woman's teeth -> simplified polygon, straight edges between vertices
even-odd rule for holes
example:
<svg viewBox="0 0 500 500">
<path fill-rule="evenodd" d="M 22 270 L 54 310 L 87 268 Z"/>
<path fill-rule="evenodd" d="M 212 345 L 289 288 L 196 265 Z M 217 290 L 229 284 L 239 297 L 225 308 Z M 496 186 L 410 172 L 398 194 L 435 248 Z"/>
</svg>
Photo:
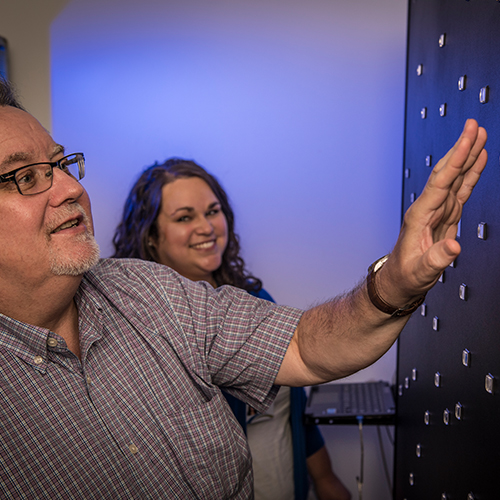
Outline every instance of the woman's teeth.
<svg viewBox="0 0 500 500">
<path fill-rule="evenodd" d="M 211 242 L 208 242 L 192 245 L 193 248 L 197 248 L 202 249 L 208 248 L 212 246 L 213 246 L 214 242 L 213 241 L 209 241 Z"/>
</svg>

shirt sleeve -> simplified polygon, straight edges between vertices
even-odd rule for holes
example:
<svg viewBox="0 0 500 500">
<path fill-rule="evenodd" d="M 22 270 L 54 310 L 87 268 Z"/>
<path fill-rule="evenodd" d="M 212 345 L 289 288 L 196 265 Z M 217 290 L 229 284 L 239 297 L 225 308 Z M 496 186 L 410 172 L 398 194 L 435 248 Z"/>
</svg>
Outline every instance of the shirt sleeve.
<svg viewBox="0 0 500 500">
<path fill-rule="evenodd" d="M 192 303 L 195 323 L 199 322 L 198 342 L 202 339 L 208 368 L 214 383 L 236 397 L 251 405 L 259 411 L 263 411 L 273 399 L 277 388 L 272 387 L 289 344 L 302 314 L 300 310 L 285 306 L 279 306 L 269 301 L 253 297 L 243 290 L 228 286 L 224 286 L 214 289 L 205 283 L 203 301 L 198 300 Z M 196 292 L 190 290 L 189 294 L 199 294 L 200 284 L 190 282 L 185 285 L 190 289 L 196 284 Z"/>
<path fill-rule="evenodd" d="M 244 290 L 228 286 L 222 286 L 216 289 L 206 282 L 193 282 L 183 277 L 167 266 L 131 259 L 104 259 L 99 265 L 98 272 L 88 273 L 87 279 L 93 283 L 137 331 L 149 336 L 162 337 L 165 344 L 159 343 L 158 349 L 168 350 L 168 356 L 176 357 L 172 367 L 181 366 L 187 378 L 210 398 L 214 390 L 222 389 L 260 411 L 264 411 L 273 400 L 277 389 L 273 384 L 303 311 L 287 306 L 279 306 L 269 301 L 253 297 Z"/>
</svg>

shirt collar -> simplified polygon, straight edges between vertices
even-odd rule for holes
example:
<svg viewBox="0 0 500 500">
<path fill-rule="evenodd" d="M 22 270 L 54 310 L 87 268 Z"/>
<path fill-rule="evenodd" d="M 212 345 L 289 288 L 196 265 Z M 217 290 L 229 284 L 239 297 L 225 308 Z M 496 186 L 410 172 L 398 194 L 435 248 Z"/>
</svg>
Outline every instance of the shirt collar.
<svg viewBox="0 0 500 500">
<path fill-rule="evenodd" d="M 48 356 L 48 348 L 59 351 L 62 347 L 60 338 L 48 329 L 21 322 L 0 313 L 0 350 L 8 351 L 41 372 L 45 372 L 47 368 Z M 96 326 L 101 324 L 102 309 L 98 301 L 86 289 L 87 287 L 81 284 L 75 296 L 75 300 L 79 313 L 79 319 L 80 337 L 86 337 L 89 333 L 93 333 L 90 343 L 100 337 L 101 329 Z"/>
</svg>

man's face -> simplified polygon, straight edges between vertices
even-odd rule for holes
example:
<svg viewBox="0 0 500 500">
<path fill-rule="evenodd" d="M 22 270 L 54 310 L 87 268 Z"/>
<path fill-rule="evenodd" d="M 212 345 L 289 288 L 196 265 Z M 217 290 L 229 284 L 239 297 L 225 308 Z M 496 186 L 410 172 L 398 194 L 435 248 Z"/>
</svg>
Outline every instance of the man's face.
<svg viewBox="0 0 500 500">
<path fill-rule="evenodd" d="M 53 186 L 45 192 L 28 196 L 21 195 L 13 182 L 0 183 L 0 281 L 29 284 L 56 275 L 80 275 L 97 262 L 99 250 L 94 239 L 89 197 L 80 183 L 56 167 L 53 171 Z M 10 107 L 0 107 L 0 175 L 32 163 L 57 161 L 64 156 L 63 148 L 55 143 L 38 121 L 26 112 Z"/>
</svg>

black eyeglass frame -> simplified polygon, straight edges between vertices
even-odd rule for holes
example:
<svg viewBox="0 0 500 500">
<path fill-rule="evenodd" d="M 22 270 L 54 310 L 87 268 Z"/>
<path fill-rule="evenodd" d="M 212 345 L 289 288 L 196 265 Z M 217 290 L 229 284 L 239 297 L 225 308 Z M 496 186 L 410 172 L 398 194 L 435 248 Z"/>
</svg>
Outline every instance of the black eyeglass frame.
<svg viewBox="0 0 500 500">
<path fill-rule="evenodd" d="M 66 172 L 64 167 L 60 164 L 70 157 L 74 156 L 76 161 L 71 163 L 77 163 L 78 167 L 78 180 L 75 176 L 75 180 L 79 181 L 85 177 L 85 158 L 82 152 L 66 155 L 62 158 L 54 162 L 39 162 L 25 165 L 1 175 L 0 176 L 0 183 L 14 181 L 19 193 L 24 196 L 30 196 L 43 193 L 51 188 L 53 184 L 53 175 L 51 175 L 51 181 L 49 186 L 41 191 L 37 191 L 36 193 L 23 193 L 18 183 L 15 174 L 19 171 L 31 167 L 41 165 L 50 165 L 52 174 L 54 168 L 58 168 L 69 175 L 73 174 Z"/>
</svg>

